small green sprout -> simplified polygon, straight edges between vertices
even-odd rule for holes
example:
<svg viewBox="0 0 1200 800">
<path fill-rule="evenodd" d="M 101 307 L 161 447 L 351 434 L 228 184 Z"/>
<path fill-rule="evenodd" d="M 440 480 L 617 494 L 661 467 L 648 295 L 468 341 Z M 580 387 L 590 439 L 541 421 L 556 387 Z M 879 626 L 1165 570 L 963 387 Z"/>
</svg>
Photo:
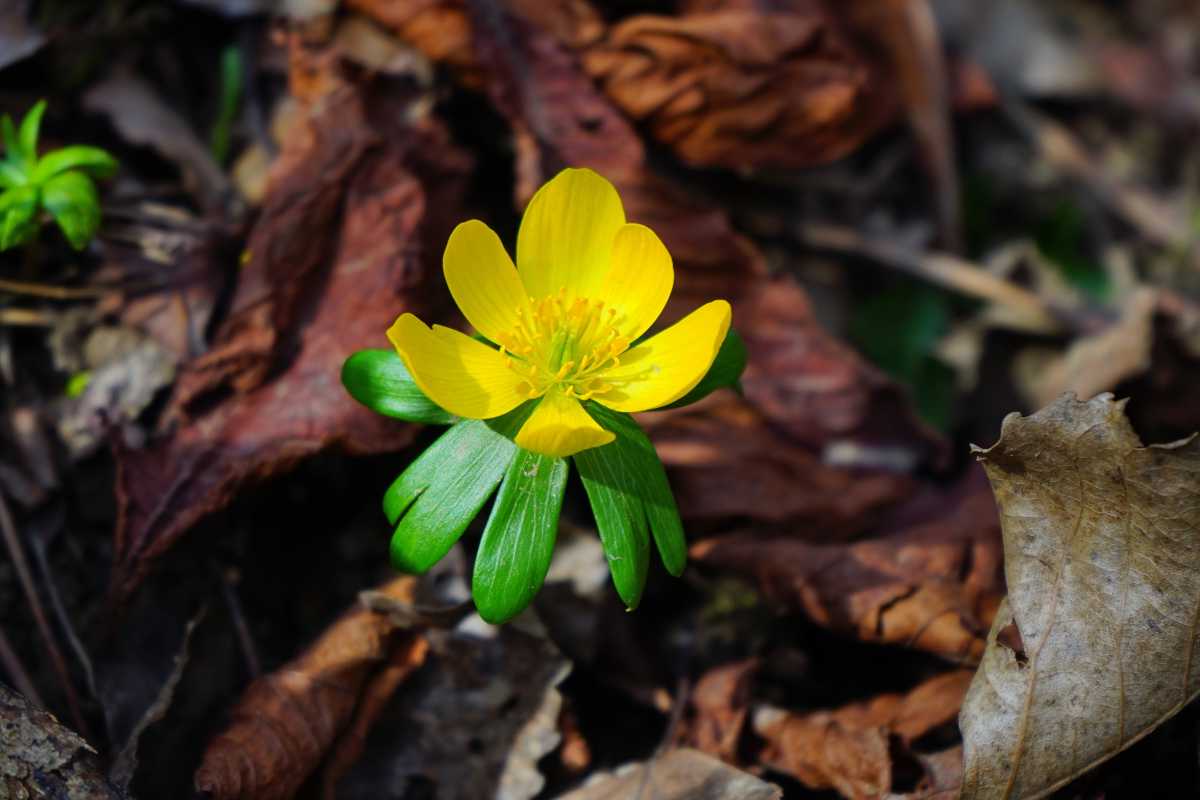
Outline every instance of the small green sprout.
<svg viewBox="0 0 1200 800">
<path fill-rule="evenodd" d="M 83 370 L 72 374 L 68 380 L 64 389 L 65 395 L 71 399 L 76 399 L 83 395 L 91 381 L 91 372 L 87 370 Z"/>
<path fill-rule="evenodd" d="M 37 157 L 37 144 L 40 125 L 46 106 L 45 100 L 39 102 L 25 115 L 18 128 L 7 114 L 0 118 L 0 133 L 4 147 L 4 157 L 0 161 L 0 251 L 31 241 L 36 235 L 44 212 L 54 219 L 72 247 L 82 251 L 99 227 L 100 211 L 98 193 L 92 178 L 107 178 L 115 172 L 118 164 L 114 157 L 100 148 L 78 145 L 65 147 Z"/>
</svg>

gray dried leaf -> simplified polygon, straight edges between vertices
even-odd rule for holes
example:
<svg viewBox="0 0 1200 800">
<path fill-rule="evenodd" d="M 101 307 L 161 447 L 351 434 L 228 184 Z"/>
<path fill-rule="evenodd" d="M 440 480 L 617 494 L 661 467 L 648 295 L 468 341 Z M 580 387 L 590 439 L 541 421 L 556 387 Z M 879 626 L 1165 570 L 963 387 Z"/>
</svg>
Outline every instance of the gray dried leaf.
<svg viewBox="0 0 1200 800">
<path fill-rule="evenodd" d="M 89 380 L 83 393 L 77 397 L 64 399 L 59 409 L 58 433 L 74 458 L 81 458 L 93 452 L 104 442 L 107 429 L 111 426 L 133 421 L 151 404 L 158 392 L 171 384 L 175 376 L 175 356 L 156 340 L 132 328 L 121 326 L 101 326 L 92 330 L 82 344 L 81 365 L 89 371 Z"/>
<path fill-rule="evenodd" d="M 369 737 L 364 755 L 338 785 L 338 796 L 401 796 L 421 783 L 434 786 L 439 800 L 528 800 L 541 792 L 545 782 L 537 767 L 538 761 L 553 750 L 559 742 L 558 719 L 562 698 L 556 686 L 567 676 L 571 664 L 541 632 L 522 631 L 528 615 L 498 630 L 485 625 L 474 615 L 452 632 L 430 632 L 430 663 L 380 719 Z"/>
<path fill-rule="evenodd" d="M 557 800 L 622 800 L 639 796 L 659 800 L 779 800 L 783 795 L 779 788 L 696 750 L 683 748 L 646 762 L 626 765 L 611 773 L 600 773 L 592 777 L 584 787 L 560 796 Z"/>
<path fill-rule="evenodd" d="M 978 453 L 991 481 L 1001 513 L 1009 597 L 996 616 L 981 663 L 959 716 L 964 742 L 963 798 L 1041 798 L 1140 739 L 1191 701 L 1200 689 L 1200 659 L 1195 658 L 1200 604 L 1200 440 L 1195 436 L 1172 444 L 1143 447 L 1124 414 L 1124 404 L 1106 393 L 1084 403 L 1069 394 L 1029 418 L 1011 414 L 1004 422 L 999 443 Z"/>
<path fill-rule="evenodd" d="M 225 209 L 225 200 L 231 193 L 231 183 L 206 146 L 185 119 L 170 107 L 147 82 L 125 71 L 115 71 L 87 92 L 82 103 L 88 110 L 108 116 L 121 135 L 132 143 L 152 147 L 168 160 L 176 164 L 183 174 L 185 184 L 196 193 L 203 204 L 210 209 Z"/>
<path fill-rule="evenodd" d="M 19 1 L 0 15 L 0 69 L 34 54 L 45 44 L 46 36 L 29 22 L 29 3 Z"/>
</svg>

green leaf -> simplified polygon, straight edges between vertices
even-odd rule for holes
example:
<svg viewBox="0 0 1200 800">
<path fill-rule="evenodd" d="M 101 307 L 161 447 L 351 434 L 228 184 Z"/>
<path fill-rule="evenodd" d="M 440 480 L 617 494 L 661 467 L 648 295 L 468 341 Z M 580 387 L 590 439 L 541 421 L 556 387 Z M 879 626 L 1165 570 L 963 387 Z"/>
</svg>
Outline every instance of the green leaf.
<svg viewBox="0 0 1200 800">
<path fill-rule="evenodd" d="M 13 162 L 20 161 L 20 148 L 18 135 L 12 119 L 9 115 L 5 114 L 0 119 L 0 138 L 3 142 L 5 150 L 6 159 Z"/>
<path fill-rule="evenodd" d="M 579 452 L 574 457 L 590 501 L 618 593 L 629 608 L 637 607 L 645 582 L 649 551 L 648 533 L 652 534 L 665 567 L 672 576 L 681 574 L 686 564 L 686 543 L 678 510 L 663 467 L 649 439 L 629 415 L 614 411 L 589 402 L 585 407 L 598 423 L 616 435 L 613 443 Z"/>
<path fill-rule="evenodd" d="M 59 174 L 69 170 L 81 170 L 96 178 L 107 178 L 115 173 L 118 163 L 114 157 L 102 149 L 90 146 L 74 145 L 50 152 L 38 161 L 32 171 L 31 180 L 36 183 L 42 183 Z"/>
<path fill-rule="evenodd" d="M 94 183 L 83 172 L 69 171 L 57 175 L 45 183 L 42 189 L 42 204 L 56 221 L 71 245 L 76 250 L 84 249 L 98 228 L 100 221 L 100 211 L 99 200 Z"/>
<path fill-rule="evenodd" d="M 16 163 L 5 160 L 0 160 L 0 189 L 5 189 L 22 185 L 28 182 L 28 176 L 24 170 Z"/>
<path fill-rule="evenodd" d="M 342 383 L 352 397 L 364 406 L 382 415 L 419 423 L 445 425 L 456 421 L 457 417 L 444 410 L 427 398 L 413 380 L 402 360 L 393 350 L 365 349 L 352 354 L 344 363 L 341 374 Z"/>
<path fill-rule="evenodd" d="M 383 503 L 386 516 L 396 528 L 391 541 L 390 553 L 393 566 L 400 571 L 422 573 L 441 559 L 459 538 L 498 485 L 518 449 L 509 437 L 531 413 L 532 404 L 526 404 L 495 421 L 463 420 L 452 426 L 408 467 L 386 491 Z"/>
<path fill-rule="evenodd" d="M 10 189 L 0 195 L 0 250 L 10 249 L 27 241 L 37 232 L 36 218 L 38 199 L 38 192 L 36 187 L 28 184 Z"/>
<path fill-rule="evenodd" d="M 1109 274 L 1097 260 L 1089 255 L 1087 247 L 1090 236 L 1084 211 L 1079 205 L 1069 200 L 1063 200 L 1058 203 L 1049 216 L 1038 225 L 1035 234 L 1035 242 L 1042 255 L 1059 270 L 1063 277 L 1072 285 L 1096 300 L 1104 301 L 1110 297 L 1112 290 Z"/>
<path fill-rule="evenodd" d="M 925 421 L 944 431 L 949 425 L 955 390 L 952 371 L 935 356 L 936 344 L 948 327 L 951 316 L 951 297 L 942 290 L 912 281 L 902 281 L 858 303 L 850 325 L 850 335 L 854 342 L 869 359 L 911 390 L 918 410 Z"/>
<path fill-rule="evenodd" d="M 731 326 L 709 370 L 697 385 L 683 397 L 664 408 L 675 408 L 689 405 L 705 397 L 718 389 L 728 387 L 736 387 L 747 362 L 747 353 L 744 342 Z"/>
<path fill-rule="evenodd" d="M 82 396 L 90 382 L 93 374 L 87 370 L 82 370 L 71 375 L 66 384 L 64 390 L 64 394 L 69 398 L 73 399 Z"/>
<path fill-rule="evenodd" d="M 472 592 L 479 615 L 489 623 L 500 624 L 512 618 L 528 605 L 541 587 L 550 565 L 556 538 L 558 520 L 569 470 L 567 461 L 519 449 L 508 468 L 487 523 L 475 561 L 472 584 Z"/>
<path fill-rule="evenodd" d="M 21 123 L 18 135 L 18 151 L 21 157 L 26 163 L 33 165 L 37 159 L 37 144 L 41 123 L 46 107 L 46 101 L 40 99 L 26 115 Z"/>
<path fill-rule="evenodd" d="M 240 50 L 235 45 L 229 45 L 221 53 L 220 73 L 221 73 L 218 114 L 212 128 L 210 139 L 210 148 L 215 160 L 220 164 L 224 164 L 228 158 L 232 127 L 236 119 L 242 91 L 243 64 Z"/>
<path fill-rule="evenodd" d="M 598 450 L 616 446 L 615 442 L 609 445 L 581 452 L 574 457 L 592 508 L 599 534 L 616 590 L 628 609 L 634 609 L 639 604 L 646 580 L 649 560 L 649 527 L 643 501 L 627 488 L 616 470 L 615 460 L 600 457 Z"/>
<path fill-rule="evenodd" d="M 0 214 L 5 214 L 14 208 L 30 206 L 36 208 L 38 197 L 38 192 L 36 187 L 29 185 L 23 185 L 6 190 L 0 194 Z"/>
</svg>

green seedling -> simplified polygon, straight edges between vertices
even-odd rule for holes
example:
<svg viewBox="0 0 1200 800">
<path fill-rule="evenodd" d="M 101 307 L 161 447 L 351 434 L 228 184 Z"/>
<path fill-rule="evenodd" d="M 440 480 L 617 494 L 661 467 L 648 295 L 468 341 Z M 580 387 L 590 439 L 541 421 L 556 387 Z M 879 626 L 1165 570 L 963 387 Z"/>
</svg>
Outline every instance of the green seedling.
<svg viewBox="0 0 1200 800">
<path fill-rule="evenodd" d="M 18 127 L 7 114 L 0 118 L 0 129 L 5 155 L 0 161 L 0 251 L 27 243 L 36 237 L 41 223 L 47 217 L 53 218 L 74 250 L 82 250 L 95 234 L 100 222 L 100 203 L 93 179 L 110 177 L 117 168 L 116 158 L 100 148 L 78 145 L 56 149 L 38 158 L 37 147 L 40 125 L 46 106 L 45 101 L 39 101 L 25 116 Z"/>
</svg>

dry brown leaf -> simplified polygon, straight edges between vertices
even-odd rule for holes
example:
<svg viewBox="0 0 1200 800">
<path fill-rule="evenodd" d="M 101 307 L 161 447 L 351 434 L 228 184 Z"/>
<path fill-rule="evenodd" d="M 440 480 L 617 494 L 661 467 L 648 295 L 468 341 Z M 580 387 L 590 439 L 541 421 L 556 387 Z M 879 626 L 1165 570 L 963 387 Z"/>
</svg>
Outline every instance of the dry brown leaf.
<svg viewBox="0 0 1200 800">
<path fill-rule="evenodd" d="M 753 532 L 740 532 L 694 544 L 691 555 L 711 567 L 732 570 L 757 579 L 765 595 L 779 603 L 804 610 L 817 624 L 855 635 L 865 641 L 896 644 L 932 652 L 957 661 L 977 661 L 984 649 L 984 633 L 1002 595 L 1001 564 L 994 504 L 978 472 L 950 491 L 923 490 L 884 523 L 873 537 L 850 543 L 810 543 L 792 535 L 787 538 L 757 538 Z M 825 532 L 817 528 L 812 535 L 823 538 Z"/>
<path fill-rule="evenodd" d="M 347 0 L 346 6 L 379 22 L 410 43 L 432 60 L 451 67 L 460 81 L 474 89 L 483 86 L 488 78 L 476 52 L 475 23 L 470 5 L 462 0 Z M 593 44 L 603 36 L 606 26 L 598 11 L 586 0 L 508 0 L 502 5 L 505 12 L 535 24 L 569 48 L 582 48 Z M 503 14 L 498 6 L 484 13 Z"/>
<path fill-rule="evenodd" d="M 693 747 L 728 763 L 738 763 L 737 751 L 750 701 L 750 683 L 759 666 L 758 659 L 748 659 L 711 669 L 697 682 L 689 697 L 691 716 L 684 729 L 684 740 Z"/>
<path fill-rule="evenodd" d="M 582 0 L 516 1 L 505 4 L 512 19 L 536 26 L 556 43 L 578 53 L 588 71 L 617 106 L 634 119 L 647 122 L 653 135 L 693 164 L 736 168 L 797 167 L 830 161 L 850 152 L 895 116 L 896 101 L 875 70 L 859 54 L 834 17 L 814 0 L 774 10 L 739 8 L 703 10 L 677 17 L 637 15 L 608 30 L 594 8 Z M 494 38 L 502 44 L 512 34 L 493 30 L 504 25 L 503 13 L 478 13 L 460 0 L 410 0 L 382 3 L 377 0 L 352 0 L 348 5 L 389 27 L 434 60 L 451 65 L 467 86 L 487 86 L 495 80 L 486 51 Z M 537 58 L 516 57 L 524 64 L 515 70 L 538 69 Z"/>
<path fill-rule="evenodd" d="M 629 764 L 611 773 L 597 773 L 583 787 L 559 796 L 558 800 L 620 800 L 642 796 L 659 800 L 780 800 L 782 793 L 778 787 L 727 765 L 701 752 L 685 748 L 671 751 L 661 757 L 643 763 Z"/>
<path fill-rule="evenodd" d="M 98 753 L 81 737 L 61 724 L 54 716 L 33 706 L 27 699 L 11 691 L 0 682 L 0 798 L 33 798 L 52 797 L 64 800 L 120 800 L 123 796 L 105 780 Z"/>
<path fill-rule="evenodd" d="M 480 86 L 484 80 L 473 48 L 471 23 L 462 0 L 346 0 L 346 7 L 378 22 L 421 51 L 431 60 L 451 67 L 465 84 L 474 87 Z"/>
<path fill-rule="evenodd" d="M 363 754 L 370 731 L 401 684 L 424 662 L 429 643 L 421 636 L 410 636 L 392 652 L 388 664 L 368 680 L 363 690 L 352 720 L 323 767 L 321 776 L 322 796 L 326 800 L 336 800 L 338 782 Z M 386 592 L 380 592 L 386 597 Z"/>
<path fill-rule="evenodd" d="M 831 161 L 852 151 L 894 117 L 894 98 L 822 5 L 812 1 L 788 4 L 786 10 L 732 9 L 693 13 L 678 17 L 636 15 L 615 25 L 603 40 L 583 53 L 583 64 L 612 100 L 633 119 L 646 123 L 655 138 L 672 148 L 682 159 L 696 165 L 744 169 L 798 168 Z"/>
<path fill-rule="evenodd" d="M 1014 366 L 1017 386 L 1032 407 L 1042 407 L 1068 391 L 1080 396 L 1090 397 L 1102 391 L 1112 390 L 1120 383 L 1149 369 L 1155 333 L 1153 324 L 1158 305 L 1157 293 L 1151 288 L 1142 288 L 1126 299 L 1121 310 L 1121 317 L 1113 325 L 1095 333 L 1078 338 L 1061 354 L 1049 354 L 1039 350 L 1026 350 L 1018 358 Z"/>
<path fill-rule="evenodd" d="M 683 516 L 690 521 L 728 522 L 746 518 L 819 527 L 823 537 L 842 538 L 860 530 L 887 507 L 911 493 L 915 482 L 903 474 L 881 471 L 870 473 L 828 466 L 802 443 L 786 438 L 747 400 L 724 392 L 688 409 L 643 415 L 642 420 L 671 476 L 672 487 Z"/>
<path fill-rule="evenodd" d="M 924 734 L 954 720 L 971 679 L 970 671 L 958 670 L 932 678 L 906 694 L 883 695 L 866 702 L 851 704 L 832 711 L 798 714 L 767 708 L 757 710 L 754 720 L 755 731 L 769 741 L 762 757 L 763 763 L 793 775 L 812 789 L 834 789 L 850 800 L 881 797 L 892 789 L 893 769 L 890 741 L 893 737 L 906 747 Z"/>
<path fill-rule="evenodd" d="M 1028 418 L 1014 414 L 1005 419 L 998 444 L 979 453 L 1000 505 L 1009 596 L 993 624 L 986 650 L 960 717 L 965 753 L 964 798 L 1041 798 L 1133 743 L 1192 701 L 1200 687 L 1200 673 L 1195 656 L 1200 595 L 1200 482 L 1200 438 L 1144 448 L 1124 415 L 1124 404 L 1105 394 L 1083 403 L 1068 395 Z"/>
<path fill-rule="evenodd" d="M 352 90 L 337 91 L 322 110 L 297 127 L 272 169 L 267 201 L 246 245 L 241 273 L 228 318 L 224 320 L 212 348 L 192 363 L 180 378 L 175 404 L 183 411 L 206 394 L 226 386 L 246 392 L 261 385 L 275 368 L 309 288 L 309 278 L 326 267 L 334 253 L 342 204 L 354 172 L 362 166 L 367 150 L 378 143 L 378 135 L 367 122 L 361 96 Z"/>
<path fill-rule="evenodd" d="M 231 714 L 231 726 L 210 741 L 194 779 L 196 790 L 209 793 L 216 800 L 281 800 L 292 797 L 342 736 L 348 744 L 336 750 L 330 773 L 332 781 L 353 761 L 376 708 L 410 675 L 424 663 L 428 646 L 422 634 L 410 631 L 396 637 L 397 625 L 387 616 L 355 604 L 297 659 L 250 685 Z M 412 601 L 416 579 L 408 576 L 391 581 L 379 591 L 398 600 Z M 348 726 L 361 698 L 365 698 L 367 716 Z"/>
<path fill-rule="evenodd" d="M 169 409 L 184 424 L 143 450 L 118 449 L 118 529 L 114 587 L 119 595 L 132 590 L 151 563 L 200 519 L 226 506 L 245 483 L 280 473 L 306 457 L 334 447 L 358 454 L 400 449 L 411 440 L 414 429 L 379 416 L 351 401 L 338 382 L 341 365 L 349 352 L 386 343 L 383 333 L 400 312 L 430 310 L 424 255 L 440 251 L 457 210 L 467 168 L 464 156 L 449 144 L 443 130 L 426 122 L 414 121 L 386 135 L 387 146 L 376 149 L 349 173 L 340 164 L 360 147 L 365 134 L 309 132 L 319 150 L 309 153 L 314 164 L 329 166 L 330 173 L 313 173 L 300 152 L 280 158 L 298 171 L 294 177 L 284 167 L 251 240 L 251 260 L 241 277 L 233 315 L 226 322 L 213 355 L 185 369 L 182 388 Z M 355 123 L 354 103 L 331 101 L 312 125 L 332 131 Z M 195 400 L 227 387 L 236 391 L 223 402 L 199 404 Z M 325 183 L 332 173 L 342 175 L 343 184 Z M 314 253 L 325 253 L 327 262 L 312 261 Z"/>
</svg>

